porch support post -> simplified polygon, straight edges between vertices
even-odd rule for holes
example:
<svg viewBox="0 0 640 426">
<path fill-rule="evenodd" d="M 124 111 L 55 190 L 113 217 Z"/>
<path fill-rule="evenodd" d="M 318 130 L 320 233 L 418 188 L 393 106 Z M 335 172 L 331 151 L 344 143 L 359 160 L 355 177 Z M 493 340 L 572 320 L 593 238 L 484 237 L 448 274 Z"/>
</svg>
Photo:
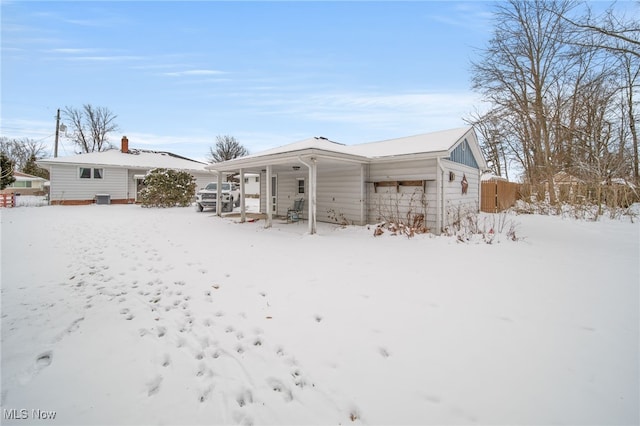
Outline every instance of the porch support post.
<svg viewBox="0 0 640 426">
<path fill-rule="evenodd" d="M 316 234 L 317 191 L 317 163 L 315 158 L 310 158 L 309 177 L 310 198 L 309 213 L 309 234 Z"/>
<path fill-rule="evenodd" d="M 240 222 L 243 223 L 246 221 L 246 217 L 245 194 L 244 175 L 244 171 L 241 167 L 241 169 L 239 169 L 240 191 Z"/>
<path fill-rule="evenodd" d="M 266 169 L 266 183 L 265 181 L 266 189 L 266 210 L 267 208 L 266 216 L 267 214 L 265 228 L 270 228 L 272 225 L 272 214 L 273 206 L 271 189 L 272 181 L 271 183 L 272 177 L 272 166 L 267 164 Z"/>
<path fill-rule="evenodd" d="M 216 206 L 216 214 L 217 216 L 221 216 L 222 208 L 222 172 L 218 170 L 217 177 Z"/>
</svg>

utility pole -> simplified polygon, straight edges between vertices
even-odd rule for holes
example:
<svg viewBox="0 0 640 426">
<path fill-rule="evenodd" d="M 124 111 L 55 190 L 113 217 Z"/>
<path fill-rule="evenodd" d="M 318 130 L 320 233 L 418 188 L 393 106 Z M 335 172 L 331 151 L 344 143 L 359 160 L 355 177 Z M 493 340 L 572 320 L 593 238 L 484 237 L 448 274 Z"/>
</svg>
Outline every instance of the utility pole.
<svg viewBox="0 0 640 426">
<path fill-rule="evenodd" d="M 57 109 L 56 124 L 55 139 L 54 154 L 54 158 L 57 158 L 58 154 L 58 144 L 59 138 L 60 118 L 60 110 L 59 108 Z"/>
</svg>

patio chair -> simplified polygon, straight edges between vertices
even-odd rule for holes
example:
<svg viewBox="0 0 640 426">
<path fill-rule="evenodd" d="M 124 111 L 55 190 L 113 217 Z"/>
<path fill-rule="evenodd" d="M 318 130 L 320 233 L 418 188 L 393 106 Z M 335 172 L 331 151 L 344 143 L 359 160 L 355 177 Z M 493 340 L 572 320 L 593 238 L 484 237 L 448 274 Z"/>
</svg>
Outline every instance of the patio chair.
<svg viewBox="0 0 640 426">
<path fill-rule="evenodd" d="M 287 210 L 287 223 L 291 221 L 292 222 L 298 222 L 301 218 L 303 210 L 304 199 L 295 199 L 292 207 Z"/>
</svg>

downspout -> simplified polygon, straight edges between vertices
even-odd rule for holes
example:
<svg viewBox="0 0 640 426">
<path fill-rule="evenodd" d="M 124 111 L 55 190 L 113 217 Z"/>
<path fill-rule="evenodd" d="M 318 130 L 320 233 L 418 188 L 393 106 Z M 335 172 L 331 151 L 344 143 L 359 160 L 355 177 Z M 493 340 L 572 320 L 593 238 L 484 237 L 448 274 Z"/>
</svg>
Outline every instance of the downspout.
<svg viewBox="0 0 640 426">
<path fill-rule="evenodd" d="M 482 177 L 483 172 L 479 167 L 478 172 L 478 198 L 477 196 L 478 202 L 477 207 L 477 211 L 479 214 L 481 210 L 482 190 L 482 181 L 481 177 Z"/>
<path fill-rule="evenodd" d="M 299 155 L 298 161 L 307 167 L 309 171 L 309 203 L 308 212 L 309 234 L 316 234 L 316 177 L 316 166 L 317 166 L 315 158 L 311 158 L 311 163 L 306 163 Z"/>
<path fill-rule="evenodd" d="M 436 202 L 437 206 L 436 213 L 436 234 L 439 235 L 442 233 L 444 217 L 444 190 L 443 186 L 444 176 L 444 169 L 441 163 L 441 157 L 437 157 L 436 185 Z"/>
</svg>

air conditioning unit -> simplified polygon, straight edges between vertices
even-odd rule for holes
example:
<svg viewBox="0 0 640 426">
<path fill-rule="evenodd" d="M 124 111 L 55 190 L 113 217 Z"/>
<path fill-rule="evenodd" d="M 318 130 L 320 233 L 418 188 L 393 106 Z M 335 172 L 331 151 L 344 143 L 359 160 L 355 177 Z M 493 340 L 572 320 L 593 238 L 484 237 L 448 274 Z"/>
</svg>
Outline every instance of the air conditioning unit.
<svg viewBox="0 0 640 426">
<path fill-rule="evenodd" d="M 95 203 L 98 204 L 110 204 L 110 195 L 108 194 L 96 194 L 95 199 Z"/>
</svg>

